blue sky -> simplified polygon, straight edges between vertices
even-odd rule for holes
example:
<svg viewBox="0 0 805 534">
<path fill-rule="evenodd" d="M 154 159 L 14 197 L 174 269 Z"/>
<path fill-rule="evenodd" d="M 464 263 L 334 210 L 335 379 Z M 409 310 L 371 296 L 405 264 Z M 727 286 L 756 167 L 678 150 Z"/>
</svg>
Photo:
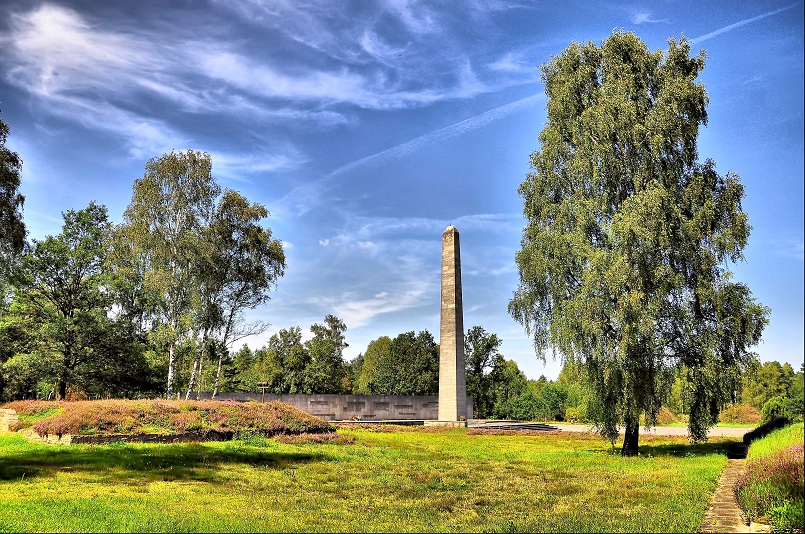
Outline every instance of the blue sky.
<svg viewBox="0 0 805 534">
<path fill-rule="evenodd" d="M 331 312 L 346 321 L 349 359 L 379 336 L 429 329 L 438 340 L 441 232 L 452 223 L 461 233 L 466 328 L 478 324 L 503 338 L 502 353 L 517 362 L 530 378 L 557 376 L 561 365 L 549 355 L 543 366 L 521 327 L 505 311 L 518 280 L 514 260 L 524 222 L 517 188 L 528 170 L 528 157 L 546 120 L 544 88 L 537 69 L 573 41 L 602 42 L 617 28 L 635 32 L 653 50 L 667 48 L 667 38 L 692 38 L 694 54 L 705 48 L 709 59 L 701 78 L 710 96 L 709 125 L 700 132 L 700 158 L 714 158 L 720 173 L 738 172 L 748 192 L 743 204 L 754 230 L 743 263 L 731 267 L 773 313 L 762 344 L 756 348 L 762 360 L 788 361 L 798 370 L 803 354 L 803 2 L 539 2 L 487 0 L 453 2 L 252 0 L 139 2 L 1 0 L 0 19 L 0 109 L 11 130 L 8 145 L 23 158 L 22 192 L 26 197 L 24 215 L 31 239 L 60 232 L 62 210 L 84 208 L 91 199 L 108 206 L 112 221 L 121 222 L 134 179 L 142 176 L 147 159 L 187 147 L 210 152 L 218 182 L 268 206 L 272 231 L 285 243 L 288 268 L 269 304 L 250 315 L 271 322 L 271 331 L 247 342 L 254 349 L 280 328 L 309 326 Z"/>
</svg>

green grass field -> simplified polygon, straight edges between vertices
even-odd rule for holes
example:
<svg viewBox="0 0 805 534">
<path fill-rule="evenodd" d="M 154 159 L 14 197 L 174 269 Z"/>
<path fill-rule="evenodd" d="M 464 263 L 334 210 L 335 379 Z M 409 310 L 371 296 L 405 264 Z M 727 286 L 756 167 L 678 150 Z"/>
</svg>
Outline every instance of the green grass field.
<svg viewBox="0 0 805 534">
<path fill-rule="evenodd" d="M 718 439 L 702 445 L 691 445 L 683 438 L 643 437 L 640 457 L 622 458 L 598 437 L 583 434 L 501 435 L 468 435 L 465 429 L 428 431 L 421 429 L 380 432 L 364 429 L 338 430 L 354 443 L 285 443 L 273 439 L 178 445 L 135 444 L 51 446 L 28 442 L 18 434 L 0 434 L 0 531 L 585 531 L 696 532 L 726 460 L 725 451 L 730 442 Z"/>
</svg>

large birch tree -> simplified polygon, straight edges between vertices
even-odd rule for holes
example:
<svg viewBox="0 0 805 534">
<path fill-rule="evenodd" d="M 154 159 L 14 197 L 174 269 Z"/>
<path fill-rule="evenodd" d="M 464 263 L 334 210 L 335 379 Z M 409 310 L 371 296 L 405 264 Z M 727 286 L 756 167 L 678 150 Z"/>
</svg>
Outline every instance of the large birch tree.
<svg viewBox="0 0 805 534">
<path fill-rule="evenodd" d="M 612 444 L 624 427 L 623 455 L 637 455 L 640 416 L 644 414 L 647 425 L 653 425 L 676 368 L 684 379 L 690 436 L 695 440 L 706 439 L 707 429 L 717 421 L 719 411 L 740 385 L 740 376 L 752 362 L 751 346 L 758 342 L 770 312 L 754 299 L 747 285 L 733 281 L 728 262 L 740 261 L 751 230 L 741 204 L 745 191 L 736 173 L 719 174 L 713 161 L 699 161 L 697 143 L 699 127 L 707 123 L 705 86 L 696 80 L 705 65 L 705 52 L 691 58 L 689 41 L 669 39 L 668 51 L 651 52 L 635 34 L 617 31 L 600 45 L 575 42 L 541 68 L 547 96 L 548 120 L 539 137 L 541 146 L 531 157 L 532 170 L 519 188 L 527 221 L 516 258 L 520 281 L 508 308 L 512 316 L 526 327 L 542 357 L 551 349 L 586 369 L 596 410 L 591 415 Z"/>
</svg>

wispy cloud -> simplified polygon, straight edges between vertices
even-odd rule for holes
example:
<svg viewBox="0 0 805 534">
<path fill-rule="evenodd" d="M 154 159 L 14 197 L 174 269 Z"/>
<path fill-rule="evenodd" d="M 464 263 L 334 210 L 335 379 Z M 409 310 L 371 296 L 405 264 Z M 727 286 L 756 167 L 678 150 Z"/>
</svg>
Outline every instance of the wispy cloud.
<svg viewBox="0 0 805 534">
<path fill-rule="evenodd" d="M 785 258 L 799 260 L 801 263 L 805 258 L 805 246 L 802 241 L 788 240 L 774 240 L 769 243 L 774 247 L 778 256 Z"/>
<path fill-rule="evenodd" d="M 653 19 L 651 13 L 646 11 L 642 11 L 635 13 L 631 16 L 631 20 L 633 24 L 638 25 L 649 23 L 663 23 L 669 21 L 666 19 Z"/>
<path fill-rule="evenodd" d="M 141 159 L 182 147 L 202 144 L 192 132 L 185 132 L 161 112 L 164 107 L 132 105 L 146 95 L 171 107 L 171 114 L 184 111 L 190 113 L 243 109 L 253 116 L 261 110 L 253 104 L 245 104 L 242 99 L 188 87 L 186 79 L 198 75 L 193 62 L 184 61 L 197 50 L 207 48 L 194 41 L 168 42 L 142 32 L 118 32 L 98 27 L 74 10 L 46 3 L 29 11 L 12 14 L 10 32 L 0 37 L 4 50 L 0 62 L 5 68 L 5 79 L 36 97 L 46 114 L 81 123 L 88 128 L 113 134 L 126 143 L 130 156 Z M 218 154 L 216 165 L 223 174 L 233 175 L 237 172 L 267 172 L 291 168 L 305 161 L 292 146 L 277 154 L 258 146 L 250 155 Z M 319 116 L 321 122 L 337 123 L 340 119 L 330 116 Z M 299 112 L 292 114 L 295 121 L 301 117 Z"/>
<path fill-rule="evenodd" d="M 515 101 L 421 136 L 402 144 L 352 162 L 336 169 L 329 173 L 329 177 L 337 176 L 361 167 L 381 165 L 391 160 L 402 158 L 427 146 L 444 141 L 480 128 L 494 121 L 504 117 L 521 108 L 536 104 L 544 99 L 544 95 L 538 94 Z"/>
<path fill-rule="evenodd" d="M 433 144 L 439 143 L 475 130 L 504 117 L 521 108 L 533 105 L 544 100 L 544 95 L 538 94 L 515 101 L 421 136 L 380 152 L 354 161 L 335 169 L 322 178 L 302 185 L 294 189 L 277 202 L 281 211 L 276 215 L 283 217 L 303 215 L 328 200 L 328 192 L 338 183 L 338 179 L 353 170 L 365 167 L 379 166 L 404 157 Z"/>
<path fill-rule="evenodd" d="M 694 43 L 698 44 L 709 39 L 745 25 L 756 22 L 770 16 L 772 16 L 792 8 L 799 4 L 796 3 L 773 11 L 767 12 L 757 16 L 737 22 L 701 36 L 691 39 Z"/>
</svg>

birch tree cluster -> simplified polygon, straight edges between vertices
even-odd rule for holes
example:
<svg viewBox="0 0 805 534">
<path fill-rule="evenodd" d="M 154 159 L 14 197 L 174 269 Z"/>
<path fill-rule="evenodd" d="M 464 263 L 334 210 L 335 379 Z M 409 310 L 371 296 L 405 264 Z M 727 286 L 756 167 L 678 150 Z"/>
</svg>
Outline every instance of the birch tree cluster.
<svg viewBox="0 0 805 534">
<path fill-rule="evenodd" d="M 234 342 L 265 330 L 267 323 L 245 320 L 245 312 L 266 303 L 286 267 L 282 245 L 264 223 L 269 213 L 264 206 L 249 201 L 235 190 L 221 188 L 212 175 L 212 160 L 206 153 L 191 150 L 171 153 L 149 160 L 142 177 L 134 181 L 132 198 L 120 224 L 109 222 L 107 208 L 92 201 L 85 209 L 64 211 L 62 233 L 19 245 L 11 239 L 5 249 L 16 250 L 14 265 L 0 281 L 0 363 L 2 367 L 0 395 L 5 398 L 66 398 L 72 395 L 189 397 L 200 392 L 203 375 L 210 379 L 202 386 L 216 394 L 221 383 L 223 367 Z"/>
</svg>

